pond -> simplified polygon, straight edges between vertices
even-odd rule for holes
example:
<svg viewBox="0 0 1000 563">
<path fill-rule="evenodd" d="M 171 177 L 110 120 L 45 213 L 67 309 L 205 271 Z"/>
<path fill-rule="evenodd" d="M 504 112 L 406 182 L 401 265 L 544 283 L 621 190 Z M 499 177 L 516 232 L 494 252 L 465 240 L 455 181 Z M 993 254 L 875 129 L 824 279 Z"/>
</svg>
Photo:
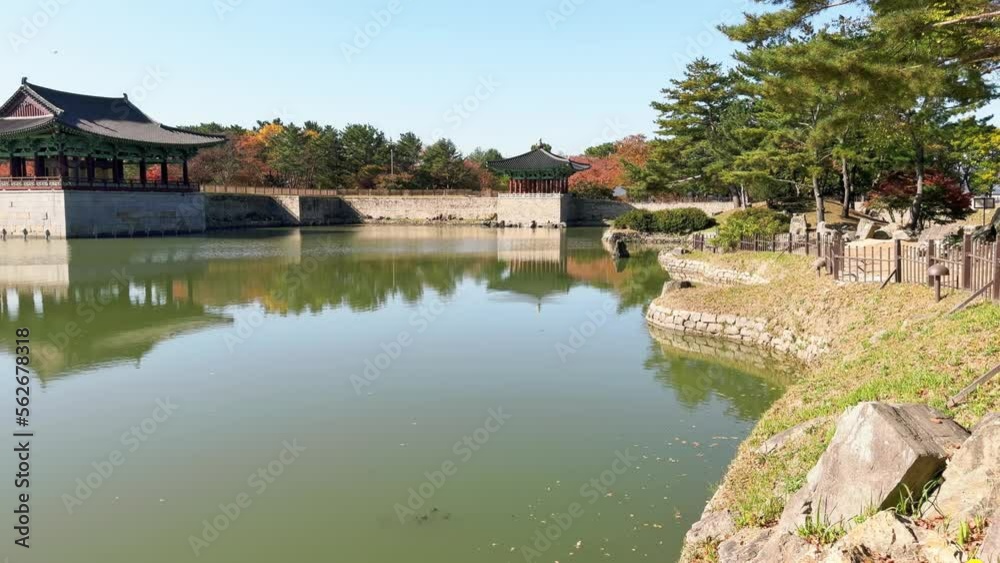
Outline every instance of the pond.
<svg viewBox="0 0 1000 563">
<path fill-rule="evenodd" d="M 715 361 L 661 343 L 644 323 L 644 309 L 667 279 L 651 250 L 616 264 L 602 247 L 598 230 L 495 231 L 479 227 L 371 227 L 263 230 L 167 239 L 0 242 L 0 364 L 12 374 L 4 380 L 5 408 L 14 409 L 15 333 L 22 327 L 31 331 L 30 551 L 13 547 L 12 538 L 0 551 L 12 563 L 75 561 L 118 563 L 333 561 L 388 563 L 674 561 L 684 537 L 753 424 L 783 391 L 773 370 Z M 4 479 L 5 529 L 13 528 L 14 480 Z M 16 472 L 15 441 L 11 438 L 0 466 Z"/>
</svg>

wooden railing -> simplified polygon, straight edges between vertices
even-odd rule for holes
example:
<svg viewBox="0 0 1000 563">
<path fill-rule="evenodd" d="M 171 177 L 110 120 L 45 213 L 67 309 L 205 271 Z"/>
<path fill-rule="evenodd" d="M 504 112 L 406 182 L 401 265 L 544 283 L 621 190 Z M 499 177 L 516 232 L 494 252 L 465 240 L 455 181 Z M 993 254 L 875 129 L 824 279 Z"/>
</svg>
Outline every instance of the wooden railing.
<svg viewBox="0 0 1000 563">
<path fill-rule="evenodd" d="M 199 188 L 203 193 L 216 194 L 275 196 L 297 196 L 320 197 L 355 196 L 473 196 L 494 197 L 498 193 L 490 190 L 423 190 L 419 189 L 411 190 L 318 189 L 304 188 L 260 187 L 206 185 Z"/>
<path fill-rule="evenodd" d="M 138 181 L 126 181 L 118 182 L 99 180 L 89 181 L 85 179 L 79 179 L 56 177 L 0 177 L 0 191 L 21 191 L 58 190 L 69 191 L 73 190 L 102 191 L 191 192 L 197 192 L 201 188 L 196 184 L 185 184 L 181 182 L 148 182 L 144 184 Z"/>
<path fill-rule="evenodd" d="M 878 245 L 847 246 L 841 235 L 818 235 L 810 233 L 803 236 L 782 234 L 771 237 L 745 237 L 736 246 L 737 251 L 794 253 L 826 259 L 826 269 L 837 281 L 846 283 L 911 284 L 934 286 L 935 281 L 927 271 L 937 263 L 947 267 L 948 275 L 941 277 L 941 287 L 957 291 L 969 291 L 977 298 L 991 299 L 1000 302 L 1000 243 L 980 242 L 967 233 L 956 245 L 940 239 L 919 243 L 897 240 Z M 712 239 L 696 234 L 691 241 L 695 250 L 718 253 L 728 251 L 713 244 Z"/>
</svg>

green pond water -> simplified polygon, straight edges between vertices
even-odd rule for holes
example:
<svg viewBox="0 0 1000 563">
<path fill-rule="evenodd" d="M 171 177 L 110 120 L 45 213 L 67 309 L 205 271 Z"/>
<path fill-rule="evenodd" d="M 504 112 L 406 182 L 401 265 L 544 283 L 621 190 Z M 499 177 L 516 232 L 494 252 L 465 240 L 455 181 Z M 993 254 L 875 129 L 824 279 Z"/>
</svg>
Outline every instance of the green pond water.
<svg viewBox="0 0 1000 563">
<path fill-rule="evenodd" d="M 616 265 L 601 246 L 599 230 L 507 231 L 452 227 L 361 227 L 254 231 L 169 239 L 0 242 L 0 366 L 4 366 L 2 418 L 6 447 L 0 457 L 3 543 L 0 555 L 11 563 L 327 562 L 390 563 L 672 561 L 739 444 L 782 390 L 774 370 L 692 356 L 660 343 L 644 322 L 644 307 L 658 295 L 666 278 L 651 251 Z M 31 330 L 30 545 L 28 550 L 15 546 L 15 440 L 15 330 Z"/>
</svg>

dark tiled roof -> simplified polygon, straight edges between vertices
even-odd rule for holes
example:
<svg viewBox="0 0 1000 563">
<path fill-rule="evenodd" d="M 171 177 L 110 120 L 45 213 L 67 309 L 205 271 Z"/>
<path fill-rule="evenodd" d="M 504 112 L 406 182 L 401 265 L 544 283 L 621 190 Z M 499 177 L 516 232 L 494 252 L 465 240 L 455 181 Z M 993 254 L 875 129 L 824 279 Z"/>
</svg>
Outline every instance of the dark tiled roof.
<svg viewBox="0 0 1000 563">
<path fill-rule="evenodd" d="M 55 116 L 51 116 L 24 118 L 12 118 L 8 119 L 0 118 L 0 136 L 8 134 L 26 133 L 37 130 L 49 125 L 55 121 Z"/>
<path fill-rule="evenodd" d="M 568 169 L 577 172 L 588 170 L 592 167 L 588 164 L 574 161 L 568 158 L 555 155 L 543 149 L 538 149 L 513 158 L 489 162 L 488 167 L 499 172 L 538 171 Z"/>
<path fill-rule="evenodd" d="M 129 102 L 127 97 L 113 98 L 90 96 L 59 91 L 24 82 L 19 90 L 0 110 L 4 109 L 24 94 L 46 107 L 53 115 L 48 117 L 28 118 L 0 118 L 0 135 L 11 135 L 30 132 L 54 123 L 87 134 L 113 139 L 145 144 L 196 147 L 210 146 L 224 142 L 224 138 L 196 133 L 166 126 L 154 121 Z"/>
</svg>

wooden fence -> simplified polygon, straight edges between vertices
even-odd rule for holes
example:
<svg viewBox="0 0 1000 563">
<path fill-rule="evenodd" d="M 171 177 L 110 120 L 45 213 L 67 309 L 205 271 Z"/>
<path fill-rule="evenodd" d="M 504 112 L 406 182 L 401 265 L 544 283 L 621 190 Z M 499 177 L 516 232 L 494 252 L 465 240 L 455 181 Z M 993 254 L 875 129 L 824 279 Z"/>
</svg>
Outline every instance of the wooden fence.
<svg viewBox="0 0 1000 563">
<path fill-rule="evenodd" d="M 495 197 L 498 193 L 488 190 L 387 190 L 337 189 L 329 189 L 262 187 L 228 186 L 207 185 L 200 188 L 203 193 L 216 194 L 270 196 L 296 196 L 319 197 L 364 196 L 460 196 L 483 197 Z"/>
<path fill-rule="evenodd" d="M 946 241 L 930 241 L 926 243 L 887 241 L 883 244 L 848 246 L 840 235 L 820 236 L 810 233 L 803 236 L 784 234 L 768 237 L 746 237 L 735 246 L 737 250 L 742 251 L 802 254 L 826 259 L 826 270 L 838 281 L 849 283 L 912 284 L 933 286 L 935 281 L 927 271 L 937 263 L 946 266 L 949 274 L 941 278 L 942 287 L 957 291 L 970 291 L 974 298 L 992 299 L 1000 303 L 1000 244 L 976 241 L 968 234 L 957 244 L 950 244 Z M 724 251 L 702 235 L 694 235 L 693 246 L 696 250 L 716 253 Z"/>
</svg>

